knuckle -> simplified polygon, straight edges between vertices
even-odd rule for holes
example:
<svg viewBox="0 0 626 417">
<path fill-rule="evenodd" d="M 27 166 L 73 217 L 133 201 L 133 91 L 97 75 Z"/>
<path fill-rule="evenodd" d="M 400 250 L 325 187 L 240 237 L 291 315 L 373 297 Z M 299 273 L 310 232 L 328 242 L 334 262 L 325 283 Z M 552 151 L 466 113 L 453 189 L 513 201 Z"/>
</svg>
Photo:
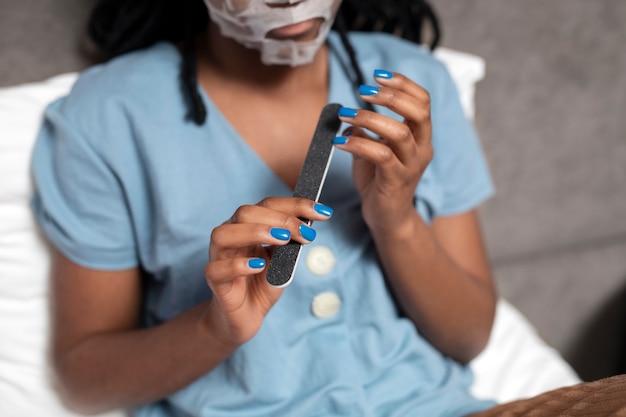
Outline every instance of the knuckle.
<svg viewBox="0 0 626 417">
<path fill-rule="evenodd" d="M 398 97 L 398 92 L 397 90 L 392 88 L 388 88 L 385 95 L 384 96 L 387 105 L 393 105 L 396 101 Z"/>
<path fill-rule="evenodd" d="M 300 197 L 296 199 L 296 209 L 300 212 L 305 211 L 309 209 L 311 205 L 311 200 L 310 200 L 306 198 Z"/>
<path fill-rule="evenodd" d="M 290 228 L 293 224 L 294 217 L 290 215 L 286 214 L 282 214 L 279 219 L 279 224 L 284 227 L 286 228 Z"/>
<path fill-rule="evenodd" d="M 216 227 L 216 228 L 212 230 L 210 238 L 211 242 L 218 243 L 219 243 L 223 236 L 223 229 L 220 227 Z"/>
<path fill-rule="evenodd" d="M 390 162 L 394 159 L 394 155 L 393 151 L 390 148 L 386 147 L 380 151 L 380 159 L 381 163 L 386 164 Z"/>
<path fill-rule="evenodd" d="M 214 276 L 214 270 L 213 263 L 209 262 L 205 267 L 204 272 L 204 276 L 207 283 L 210 287 Z"/>
<path fill-rule="evenodd" d="M 409 126 L 405 125 L 403 125 L 399 136 L 402 141 L 412 141 L 414 140 L 413 135 L 413 133 Z"/>
<path fill-rule="evenodd" d="M 373 116 L 370 111 L 364 110 L 366 111 L 360 111 L 357 117 L 360 117 L 361 120 L 359 121 L 365 125 L 366 125 L 372 122 L 373 118 Z"/>
<path fill-rule="evenodd" d="M 233 214 L 230 220 L 234 223 L 242 223 L 246 221 L 249 217 L 252 209 L 252 206 L 248 205 L 245 205 L 238 207 Z"/>
<path fill-rule="evenodd" d="M 416 112 L 416 118 L 418 122 L 422 123 L 427 122 L 430 120 L 431 114 L 430 110 L 430 106 L 426 105 L 425 106 L 421 106 Z"/>
</svg>

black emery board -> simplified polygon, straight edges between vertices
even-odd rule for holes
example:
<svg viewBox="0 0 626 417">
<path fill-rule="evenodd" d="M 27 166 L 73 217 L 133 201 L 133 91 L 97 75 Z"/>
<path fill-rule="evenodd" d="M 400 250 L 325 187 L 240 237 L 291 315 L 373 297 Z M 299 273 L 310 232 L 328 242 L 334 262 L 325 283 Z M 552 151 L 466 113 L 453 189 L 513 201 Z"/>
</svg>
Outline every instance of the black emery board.
<svg viewBox="0 0 626 417">
<path fill-rule="evenodd" d="M 338 114 L 341 105 L 332 103 L 325 106 L 322 111 L 293 193 L 293 197 L 302 197 L 318 201 L 334 149 L 333 140 L 336 136 L 341 124 Z M 292 240 L 285 245 L 276 247 L 271 259 L 266 276 L 267 281 L 274 287 L 285 287 L 291 283 L 302 247 L 300 243 Z"/>
</svg>

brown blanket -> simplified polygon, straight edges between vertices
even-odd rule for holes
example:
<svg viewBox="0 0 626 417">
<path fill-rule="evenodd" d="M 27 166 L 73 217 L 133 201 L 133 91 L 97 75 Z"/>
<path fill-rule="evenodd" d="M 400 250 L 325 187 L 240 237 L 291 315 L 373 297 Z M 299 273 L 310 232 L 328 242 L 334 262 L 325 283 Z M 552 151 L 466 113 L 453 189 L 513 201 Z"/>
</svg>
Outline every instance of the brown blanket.
<svg viewBox="0 0 626 417">
<path fill-rule="evenodd" d="M 578 416 L 593 417 L 626 417 L 626 375 L 620 375 L 596 381 L 585 383 L 548 392 L 532 398 L 513 402 L 500 405 L 481 413 L 475 414 L 471 417 L 552 417 L 561 416 L 574 417 Z"/>
</svg>

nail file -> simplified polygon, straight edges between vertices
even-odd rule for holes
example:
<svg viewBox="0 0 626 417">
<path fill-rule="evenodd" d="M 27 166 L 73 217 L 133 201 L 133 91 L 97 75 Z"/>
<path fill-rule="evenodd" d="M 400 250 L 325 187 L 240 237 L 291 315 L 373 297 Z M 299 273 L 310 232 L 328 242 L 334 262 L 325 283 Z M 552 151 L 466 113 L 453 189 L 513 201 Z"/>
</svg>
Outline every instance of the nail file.
<svg viewBox="0 0 626 417">
<path fill-rule="evenodd" d="M 302 168 L 293 193 L 293 197 L 302 197 L 318 201 L 334 149 L 333 142 L 342 123 L 338 117 L 339 104 L 328 104 L 323 108 Z M 292 280 L 302 247 L 300 243 L 292 240 L 285 245 L 276 247 L 271 259 L 266 276 L 267 281 L 274 287 L 286 287 Z M 302 219 L 309 224 L 308 219 Z"/>
</svg>

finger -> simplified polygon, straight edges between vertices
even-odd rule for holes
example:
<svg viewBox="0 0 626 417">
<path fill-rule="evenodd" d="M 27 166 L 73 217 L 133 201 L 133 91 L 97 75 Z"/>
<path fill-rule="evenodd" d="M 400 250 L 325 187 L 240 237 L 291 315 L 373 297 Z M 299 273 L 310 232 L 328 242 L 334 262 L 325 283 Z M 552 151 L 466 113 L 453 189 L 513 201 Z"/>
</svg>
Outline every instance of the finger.
<svg viewBox="0 0 626 417">
<path fill-rule="evenodd" d="M 235 251 L 257 246 L 279 246 L 286 245 L 291 239 L 305 245 L 316 239 L 316 232 L 313 228 L 302 222 L 299 222 L 298 226 L 291 230 L 283 227 L 274 227 L 263 224 L 224 224 L 214 229 L 211 235 L 211 241 L 209 249 L 209 256 L 211 260 L 224 259 L 232 256 Z"/>
<path fill-rule="evenodd" d="M 379 175 L 382 175 L 381 179 L 391 179 L 397 177 L 397 172 L 403 168 L 403 164 L 392 149 L 384 143 L 361 134 L 365 132 L 355 128 L 350 136 L 344 136 L 336 138 L 334 142 L 337 146 L 355 156 L 366 160 L 380 168 Z"/>
<path fill-rule="evenodd" d="M 294 197 L 269 197 L 254 205 L 240 206 L 230 220 L 234 222 L 251 222 L 258 223 L 257 216 L 260 218 L 276 218 L 277 213 L 281 213 L 286 216 L 311 220 L 327 220 L 333 215 L 333 209 L 325 205 L 306 198 Z M 275 215 L 270 215 L 271 210 Z"/>
<path fill-rule="evenodd" d="M 430 104 L 423 101 L 405 92 L 393 87 L 376 87 L 362 84 L 359 88 L 359 94 L 364 101 L 386 107 L 395 113 L 403 117 L 408 124 L 418 140 L 422 137 L 429 138 L 425 133 L 429 133 L 430 129 Z"/>
<path fill-rule="evenodd" d="M 275 227 L 265 224 L 227 224 L 229 223 L 218 226 L 214 229 L 211 234 L 210 254 L 213 256 L 223 251 L 262 245 L 285 245 L 292 237 L 292 232 L 288 229 L 280 227 Z"/>
<path fill-rule="evenodd" d="M 374 70 L 374 79 L 380 84 L 386 87 L 394 88 L 407 94 L 415 98 L 424 104 L 426 104 L 430 107 L 431 100 L 430 97 L 430 93 L 425 89 L 413 81 L 402 74 L 380 69 Z"/>
<path fill-rule="evenodd" d="M 265 199 L 256 205 L 247 205 L 239 207 L 228 222 L 232 224 L 242 224 L 246 223 L 263 224 L 284 228 L 290 230 L 295 240 L 302 241 L 296 237 L 297 236 L 309 242 L 314 240 L 316 233 L 309 225 L 310 223 L 304 220 L 327 220 L 332 216 L 333 212 L 332 208 L 305 198 L 284 198 L 275 197 Z"/>
<path fill-rule="evenodd" d="M 415 160 L 417 151 L 415 138 L 409 126 L 405 123 L 400 122 L 389 117 L 370 111 L 345 108 L 341 108 L 339 113 L 341 120 L 354 126 L 361 129 L 366 129 L 379 136 L 382 140 L 397 156 L 400 161 L 405 164 L 411 163 Z"/>
<path fill-rule="evenodd" d="M 263 258 L 244 258 L 240 257 L 210 262 L 205 269 L 205 279 L 214 296 L 226 311 L 235 312 L 253 297 L 265 311 L 264 315 L 278 299 L 283 290 L 272 287 L 266 280 L 265 275 L 267 260 Z"/>
<path fill-rule="evenodd" d="M 393 110 L 394 104 L 388 104 L 386 105 L 404 118 L 414 132 L 418 141 L 423 139 L 430 141 L 432 129 L 430 125 L 431 107 L 431 99 L 429 91 L 428 91 L 413 81 L 402 74 L 380 69 L 374 71 L 374 79 L 383 87 L 397 90 L 413 98 L 423 104 L 418 108 L 416 108 L 414 112 L 409 110 L 408 114 L 406 109 L 399 108 Z M 364 91 L 370 91 L 365 86 Z M 366 97 L 362 97 L 367 101 Z"/>
<path fill-rule="evenodd" d="M 209 262 L 205 269 L 205 275 L 207 282 L 211 288 L 217 285 L 228 283 L 239 277 L 244 277 L 254 275 L 263 272 L 266 268 L 267 260 L 263 258 L 237 257 L 239 258 L 231 258 Z"/>
</svg>

